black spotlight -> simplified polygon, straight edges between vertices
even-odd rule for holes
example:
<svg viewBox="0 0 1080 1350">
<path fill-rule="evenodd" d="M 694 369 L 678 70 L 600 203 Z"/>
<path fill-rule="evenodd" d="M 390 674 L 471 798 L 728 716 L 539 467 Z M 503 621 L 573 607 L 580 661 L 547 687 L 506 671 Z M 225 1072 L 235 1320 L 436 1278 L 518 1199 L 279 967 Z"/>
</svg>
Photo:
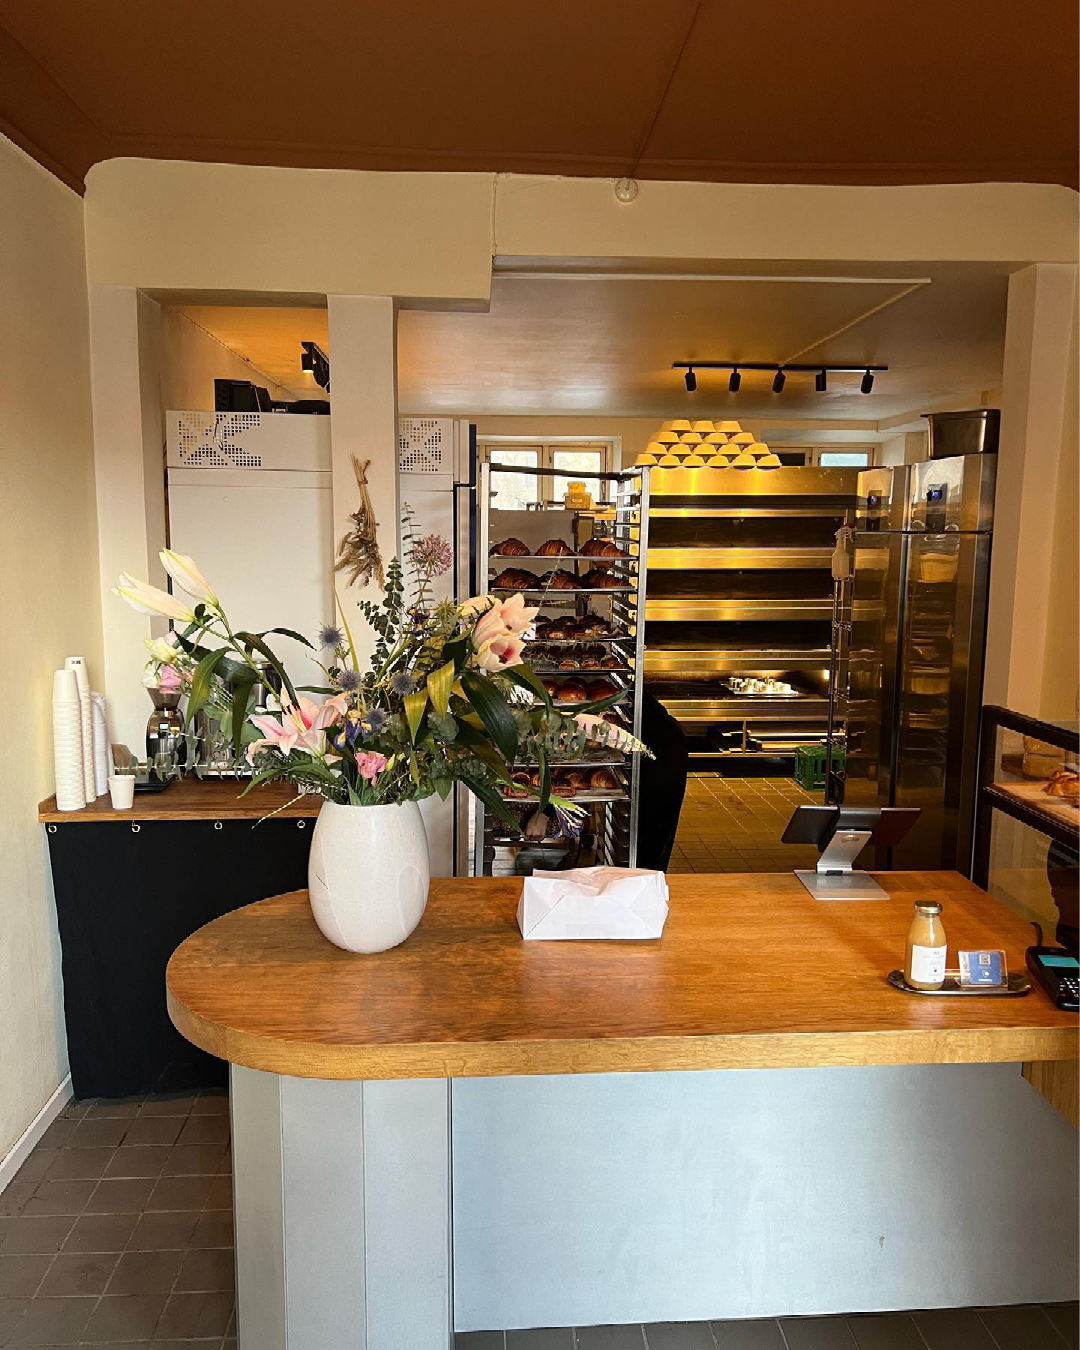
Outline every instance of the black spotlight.
<svg viewBox="0 0 1080 1350">
<path fill-rule="evenodd" d="M 697 385 L 696 375 L 692 366 L 687 369 L 685 376 L 685 385 L 687 392 L 695 392 Z"/>
<path fill-rule="evenodd" d="M 741 385 L 741 375 L 737 366 L 732 369 L 728 384 L 729 393 L 737 393 Z"/>
<path fill-rule="evenodd" d="M 874 381 L 874 374 L 869 370 L 867 370 L 861 380 L 860 389 L 863 394 L 868 394 L 872 392 Z"/>
<path fill-rule="evenodd" d="M 815 392 L 822 393 L 826 392 L 827 386 L 827 372 L 823 367 L 815 377 Z"/>
<path fill-rule="evenodd" d="M 784 389 L 786 381 L 786 376 L 782 368 L 778 367 L 772 383 L 772 391 L 777 394 L 782 393 Z"/>
</svg>

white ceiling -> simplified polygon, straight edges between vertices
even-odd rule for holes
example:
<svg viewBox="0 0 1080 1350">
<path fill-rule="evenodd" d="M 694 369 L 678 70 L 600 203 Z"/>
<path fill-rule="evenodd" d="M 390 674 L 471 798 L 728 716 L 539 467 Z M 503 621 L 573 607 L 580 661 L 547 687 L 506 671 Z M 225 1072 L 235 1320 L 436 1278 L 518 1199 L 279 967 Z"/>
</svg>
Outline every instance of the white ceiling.
<svg viewBox="0 0 1080 1350">
<path fill-rule="evenodd" d="M 402 311 L 399 317 L 399 399 L 402 412 L 468 415 L 586 414 L 659 417 L 675 415 L 889 419 L 995 388 L 1001 380 L 1007 277 L 1003 268 L 950 266 L 872 275 L 867 268 L 818 267 L 819 279 L 791 276 L 654 278 L 529 274 L 525 268 L 493 278 L 490 313 Z M 313 385 L 299 370 L 299 342 L 311 338 L 328 348 L 325 309 L 183 306 L 184 312 L 250 363 L 299 396 L 312 396 Z M 697 393 L 689 395 L 671 361 L 696 359 L 888 364 L 870 396 L 859 394 L 859 374 L 830 377 L 827 394 L 815 394 L 812 376 L 790 376 L 783 395 L 771 394 L 771 375 L 746 373 L 739 394 L 727 393 L 727 372 L 699 372 Z"/>
</svg>

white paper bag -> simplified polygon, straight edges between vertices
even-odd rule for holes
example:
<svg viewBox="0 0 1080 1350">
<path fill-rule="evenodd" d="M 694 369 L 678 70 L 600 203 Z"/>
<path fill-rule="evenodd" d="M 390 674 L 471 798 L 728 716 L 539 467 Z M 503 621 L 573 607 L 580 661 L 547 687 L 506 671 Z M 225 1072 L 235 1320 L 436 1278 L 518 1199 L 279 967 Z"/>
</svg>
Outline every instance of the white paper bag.
<svg viewBox="0 0 1080 1350">
<path fill-rule="evenodd" d="M 659 939 L 668 913 L 668 887 L 664 873 L 651 870 L 600 866 L 562 871 L 538 871 L 525 878 L 517 913 L 518 924 L 524 940 Z"/>
</svg>

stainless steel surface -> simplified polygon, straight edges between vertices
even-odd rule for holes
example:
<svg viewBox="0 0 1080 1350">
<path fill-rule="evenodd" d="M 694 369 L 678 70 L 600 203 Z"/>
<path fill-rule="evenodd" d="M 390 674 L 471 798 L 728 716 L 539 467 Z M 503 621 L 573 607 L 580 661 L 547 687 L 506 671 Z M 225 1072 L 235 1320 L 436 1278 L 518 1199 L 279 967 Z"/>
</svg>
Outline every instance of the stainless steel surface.
<svg viewBox="0 0 1080 1350">
<path fill-rule="evenodd" d="M 770 547 L 715 547 L 684 548 L 652 547 L 648 554 L 648 566 L 650 570 L 673 570 L 700 569 L 717 570 L 829 568 L 832 552 L 832 547 L 788 547 L 777 545 Z"/>
<path fill-rule="evenodd" d="M 929 451 L 931 459 L 944 458 L 961 455 L 996 453 L 998 449 L 1000 428 L 1000 409 L 985 409 L 924 414 L 929 424 Z"/>
<path fill-rule="evenodd" d="M 838 629 L 842 653 L 834 683 L 833 721 L 837 740 L 847 745 L 844 785 L 830 785 L 830 801 L 842 795 L 847 804 L 920 806 L 922 815 L 909 834 L 890 854 L 894 867 L 967 869 L 974 807 L 978 723 L 983 673 L 995 460 L 994 455 L 930 461 L 906 467 L 889 483 L 864 473 L 859 491 L 881 491 L 881 517 L 893 522 L 902 514 L 906 529 L 858 529 L 853 542 L 853 576 L 845 586 Z M 933 486 L 940 486 L 939 501 L 926 501 Z"/>
<path fill-rule="evenodd" d="M 170 693 L 151 687 L 147 691 L 153 703 L 153 709 L 148 720 L 145 735 L 146 757 L 149 765 L 162 764 L 174 764 L 178 770 L 186 764 L 188 750 L 184 716 L 177 710 L 182 691 Z"/>
<path fill-rule="evenodd" d="M 795 876 L 810 894 L 820 901 L 880 901 L 888 895 L 868 873 L 856 871 L 838 874 L 823 874 L 811 869 L 795 869 Z"/>
<path fill-rule="evenodd" d="M 712 649 L 652 648 L 645 653 L 645 672 L 650 675 L 669 674 L 742 673 L 778 677 L 791 669 L 811 670 L 828 670 L 829 651 L 827 647 L 805 650 L 759 648 L 754 650 L 718 646 Z"/>
<path fill-rule="evenodd" d="M 868 830 L 838 829 L 827 844 L 816 865 L 816 872 L 822 876 L 852 873 L 854 861 L 869 842 L 873 832 Z"/>
<path fill-rule="evenodd" d="M 757 469 L 657 468 L 651 470 L 650 494 L 654 500 L 672 496 L 717 497 L 736 496 L 742 498 L 789 496 L 804 498 L 813 496 L 845 498 L 855 495 L 858 469 L 805 467 L 800 466 L 766 470 Z"/>
<path fill-rule="evenodd" d="M 703 598 L 650 598 L 646 600 L 645 615 L 647 621 L 691 621 L 712 622 L 760 619 L 782 621 L 813 619 L 830 619 L 832 612 L 832 599 L 766 598 L 731 598 L 722 596 Z"/>
<path fill-rule="evenodd" d="M 902 970 L 893 970 L 887 975 L 888 982 L 894 987 L 902 992 L 929 997 L 953 996 L 994 997 L 1017 997 L 1029 993 L 1032 986 L 1027 976 L 1021 973 L 1012 973 L 1007 978 L 1007 984 L 1003 987 L 962 987 L 956 977 L 947 974 L 943 987 L 938 990 L 919 989 L 907 984 Z"/>
</svg>

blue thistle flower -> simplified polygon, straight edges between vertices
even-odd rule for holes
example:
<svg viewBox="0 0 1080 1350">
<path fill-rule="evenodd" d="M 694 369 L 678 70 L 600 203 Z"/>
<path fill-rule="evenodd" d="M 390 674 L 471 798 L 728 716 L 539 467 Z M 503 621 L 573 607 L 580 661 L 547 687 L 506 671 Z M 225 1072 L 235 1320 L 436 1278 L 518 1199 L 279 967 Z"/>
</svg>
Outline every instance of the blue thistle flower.
<svg viewBox="0 0 1080 1350">
<path fill-rule="evenodd" d="M 335 650 L 344 645 L 344 635 L 341 629 L 332 623 L 327 623 L 320 627 L 317 636 L 320 647 L 331 650 Z"/>
<path fill-rule="evenodd" d="M 363 720 L 366 730 L 372 735 L 377 734 L 385 725 L 388 719 L 388 714 L 383 710 L 379 708 L 372 708 L 365 716 Z"/>
<path fill-rule="evenodd" d="M 390 687 L 394 692 L 403 697 L 413 692 L 414 686 L 414 681 L 412 675 L 404 671 L 399 671 L 392 676 L 390 682 Z"/>
<path fill-rule="evenodd" d="M 336 682 L 341 692 L 354 692 L 360 688 L 362 680 L 358 672 L 349 668 L 343 668 L 336 673 Z"/>
</svg>

